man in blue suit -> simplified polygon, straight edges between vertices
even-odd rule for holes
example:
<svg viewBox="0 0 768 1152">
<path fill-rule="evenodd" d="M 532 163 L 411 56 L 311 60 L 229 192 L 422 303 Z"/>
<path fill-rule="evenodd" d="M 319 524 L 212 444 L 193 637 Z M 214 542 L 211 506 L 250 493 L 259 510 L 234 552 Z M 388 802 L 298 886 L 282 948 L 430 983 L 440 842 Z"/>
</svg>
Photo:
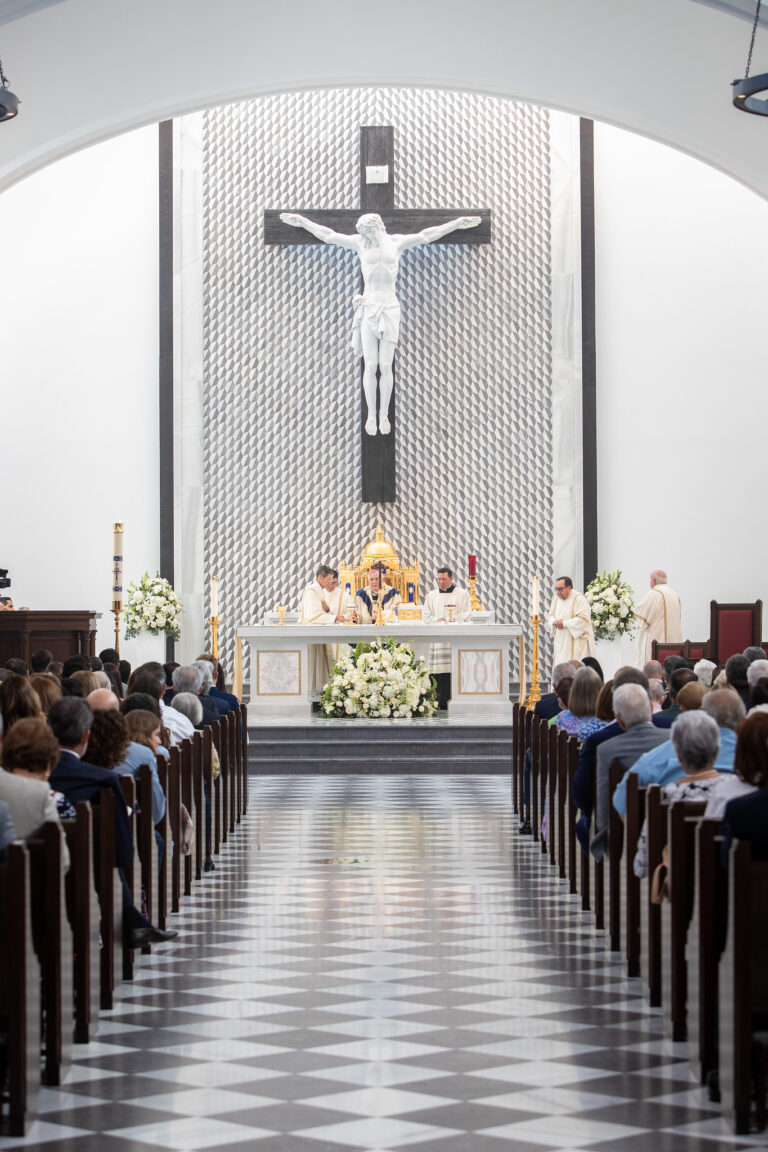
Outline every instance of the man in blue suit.
<svg viewBox="0 0 768 1152">
<path fill-rule="evenodd" d="M 153 926 L 134 906 L 123 870 L 131 864 L 133 856 L 133 844 L 127 810 L 118 775 L 108 770 L 89 763 L 83 759 L 87 748 L 93 716 L 91 708 L 81 697 L 66 697 L 54 702 L 49 713 L 48 722 L 60 746 L 60 758 L 49 779 L 52 788 L 63 793 L 73 804 L 84 800 L 98 805 L 102 790 L 111 790 L 115 801 L 115 858 L 123 889 L 123 919 L 130 947 L 137 948 L 149 943 L 174 939 L 178 933 L 173 930 L 164 931 Z"/>
</svg>

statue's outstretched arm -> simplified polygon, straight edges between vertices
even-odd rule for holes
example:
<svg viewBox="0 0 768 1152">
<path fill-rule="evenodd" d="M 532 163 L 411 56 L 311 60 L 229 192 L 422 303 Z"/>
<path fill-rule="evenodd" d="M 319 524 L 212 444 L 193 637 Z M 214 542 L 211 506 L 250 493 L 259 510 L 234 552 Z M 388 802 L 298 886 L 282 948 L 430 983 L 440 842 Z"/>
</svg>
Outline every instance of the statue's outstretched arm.
<svg viewBox="0 0 768 1152">
<path fill-rule="evenodd" d="M 402 235 L 397 238 L 400 244 L 401 250 L 407 249 L 432 242 L 456 230 L 462 230 L 476 227 L 481 221 L 481 216 L 462 216 L 444 224 L 426 228 L 419 232 L 407 235 Z"/>
<path fill-rule="evenodd" d="M 357 247 L 357 236 L 353 234 L 341 234 L 323 225 L 316 223 L 297 213 L 280 213 L 280 219 L 285 223 L 293 227 L 303 228 L 323 243 L 334 244 L 354 251 Z"/>
</svg>

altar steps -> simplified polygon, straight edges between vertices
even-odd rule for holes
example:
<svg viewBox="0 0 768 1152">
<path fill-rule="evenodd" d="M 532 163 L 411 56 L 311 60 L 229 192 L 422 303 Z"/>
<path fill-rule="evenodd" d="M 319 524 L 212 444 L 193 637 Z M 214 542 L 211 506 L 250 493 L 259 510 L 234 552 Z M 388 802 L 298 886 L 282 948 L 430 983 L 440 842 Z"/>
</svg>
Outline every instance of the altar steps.
<svg viewBox="0 0 768 1152">
<path fill-rule="evenodd" d="M 248 764 L 251 775 L 300 774 L 445 774 L 507 774 L 511 772 L 512 726 L 507 724 L 475 725 L 445 724 L 416 733 L 411 725 L 403 729 L 396 725 L 359 722 L 338 727 L 333 721 L 317 721 L 306 725 L 258 725 L 249 727 Z"/>
</svg>

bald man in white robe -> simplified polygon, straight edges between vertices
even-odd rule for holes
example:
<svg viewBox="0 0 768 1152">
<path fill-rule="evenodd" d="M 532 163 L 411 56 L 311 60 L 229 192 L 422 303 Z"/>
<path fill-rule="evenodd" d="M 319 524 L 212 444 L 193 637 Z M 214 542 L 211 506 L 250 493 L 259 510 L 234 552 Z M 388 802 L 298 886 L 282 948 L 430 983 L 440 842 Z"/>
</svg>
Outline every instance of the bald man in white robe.
<svg viewBox="0 0 768 1152">
<path fill-rule="evenodd" d="M 595 656 L 595 645 L 590 606 L 584 594 L 575 590 L 570 577 L 559 577 L 555 584 L 555 597 L 551 605 L 548 619 L 554 642 L 554 665 L 565 663 L 573 659 L 582 660 L 586 656 Z"/>
<path fill-rule="evenodd" d="M 639 626 L 636 644 L 636 666 L 641 667 L 652 658 L 652 644 L 654 640 L 661 643 L 682 643 L 681 612 L 680 596 L 668 586 L 666 572 L 662 570 L 654 570 L 650 576 L 650 590 L 635 608 L 634 613 Z"/>
</svg>

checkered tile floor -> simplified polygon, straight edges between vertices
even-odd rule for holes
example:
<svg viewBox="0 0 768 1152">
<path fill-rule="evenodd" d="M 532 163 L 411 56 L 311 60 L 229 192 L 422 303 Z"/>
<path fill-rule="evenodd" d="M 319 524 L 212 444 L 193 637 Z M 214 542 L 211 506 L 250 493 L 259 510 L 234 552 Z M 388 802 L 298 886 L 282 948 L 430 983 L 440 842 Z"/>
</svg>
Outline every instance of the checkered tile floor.
<svg viewBox="0 0 768 1152">
<path fill-rule="evenodd" d="M 83 1152 L 262 1148 L 269 1152 L 374 1152 L 418 1146 L 421 1152 L 521 1152 L 577 1149 L 610 1152 L 720 1152 L 766 1145 L 766 1138 L 734 1138 L 689 1074 L 684 1047 L 664 1040 L 659 1015 L 644 1005 L 637 980 L 627 980 L 529 839 L 517 840 L 506 779 L 489 777 L 311 776 L 252 779 L 248 819 L 178 919 L 180 938 L 146 958 L 115 1011 L 103 1017 L 97 1042 L 80 1048 L 65 1086 L 41 1092 L 41 1116 L 24 1141 L 0 1139 L 0 1147 Z"/>
</svg>

